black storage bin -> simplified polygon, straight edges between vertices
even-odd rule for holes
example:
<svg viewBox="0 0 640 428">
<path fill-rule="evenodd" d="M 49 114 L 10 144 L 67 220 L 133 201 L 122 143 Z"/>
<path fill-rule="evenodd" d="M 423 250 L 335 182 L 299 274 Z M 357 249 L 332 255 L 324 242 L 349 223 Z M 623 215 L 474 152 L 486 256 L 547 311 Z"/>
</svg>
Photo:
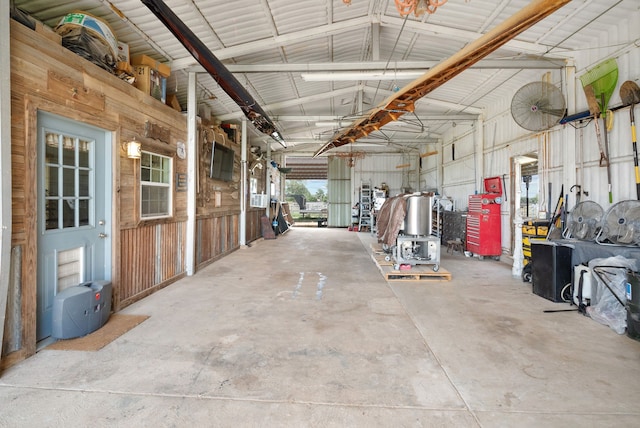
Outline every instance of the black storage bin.
<svg viewBox="0 0 640 428">
<path fill-rule="evenodd" d="M 554 302 L 563 302 L 562 295 L 562 288 L 572 282 L 572 248 L 566 246 L 558 245 L 552 241 L 532 241 L 531 245 L 532 259 L 532 281 L 533 293 Z M 566 294 L 569 295 L 569 289 Z"/>
</svg>

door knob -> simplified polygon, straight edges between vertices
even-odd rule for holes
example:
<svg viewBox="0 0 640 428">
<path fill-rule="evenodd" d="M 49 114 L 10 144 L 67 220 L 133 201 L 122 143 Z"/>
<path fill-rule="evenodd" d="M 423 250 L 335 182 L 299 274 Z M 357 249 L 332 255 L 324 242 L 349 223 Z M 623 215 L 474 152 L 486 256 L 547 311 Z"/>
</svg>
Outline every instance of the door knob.
<svg viewBox="0 0 640 428">
<path fill-rule="evenodd" d="M 99 233 L 98 236 L 99 238 L 103 239 L 107 237 L 108 235 L 104 233 Z"/>
</svg>

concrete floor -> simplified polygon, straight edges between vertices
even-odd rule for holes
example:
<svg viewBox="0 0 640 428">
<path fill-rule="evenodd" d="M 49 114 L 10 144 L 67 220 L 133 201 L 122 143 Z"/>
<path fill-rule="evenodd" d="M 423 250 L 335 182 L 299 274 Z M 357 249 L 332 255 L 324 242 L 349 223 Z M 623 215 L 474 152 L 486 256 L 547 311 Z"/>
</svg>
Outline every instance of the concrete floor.
<svg viewBox="0 0 640 428">
<path fill-rule="evenodd" d="M 640 425 L 640 343 L 575 312 L 543 313 L 544 309 L 569 308 L 532 294 L 530 285 L 513 278 L 509 264 L 443 253 L 440 266 L 452 273 L 452 281 L 386 283 L 369 256 L 372 235 L 325 228 L 294 228 L 276 240 L 264 240 L 241 250 L 125 309 L 122 313 L 145 314 L 151 317 L 98 352 L 44 350 L 0 374 L 0 426 L 237 427 L 373 427 L 627 427 Z"/>
</svg>

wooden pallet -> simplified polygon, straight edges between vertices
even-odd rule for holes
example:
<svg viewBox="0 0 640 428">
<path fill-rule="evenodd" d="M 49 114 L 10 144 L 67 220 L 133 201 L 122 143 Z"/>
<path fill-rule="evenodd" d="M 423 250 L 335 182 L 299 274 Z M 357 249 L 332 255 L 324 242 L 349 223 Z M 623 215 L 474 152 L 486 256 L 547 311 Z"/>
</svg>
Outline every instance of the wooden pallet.
<svg viewBox="0 0 640 428">
<path fill-rule="evenodd" d="M 387 262 L 384 255 L 380 255 L 372 254 L 371 257 L 374 262 L 383 276 L 388 281 L 413 281 L 428 282 L 451 281 L 452 277 L 451 273 L 444 268 L 440 267 L 438 271 L 434 273 L 432 265 L 418 265 L 412 266 L 410 270 L 397 270 L 393 268 L 394 263 L 393 260 Z"/>
<path fill-rule="evenodd" d="M 383 255 L 385 254 L 380 243 L 371 243 L 370 246 L 373 253 L 374 254 L 379 255 Z"/>
<path fill-rule="evenodd" d="M 427 268 L 423 271 L 417 271 L 418 266 L 413 266 L 411 270 L 407 271 L 399 271 L 391 269 L 387 267 L 381 267 L 381 271 L 387 281 L 413 281 L 430 282 L 451 281 L 451 273 L 443 268 L 439 268 L 438 272 L 434 272 L 431 268 Z"/>
<path fill-rule="evenodd" d="M 381 253 L 383 254 L 372 254 L 371 256 L 374 262 L 379 266 L 393 266 L 394 262 L 391 260 L 387 261 L 386 258 L 387 254 Z"/>
</svg>

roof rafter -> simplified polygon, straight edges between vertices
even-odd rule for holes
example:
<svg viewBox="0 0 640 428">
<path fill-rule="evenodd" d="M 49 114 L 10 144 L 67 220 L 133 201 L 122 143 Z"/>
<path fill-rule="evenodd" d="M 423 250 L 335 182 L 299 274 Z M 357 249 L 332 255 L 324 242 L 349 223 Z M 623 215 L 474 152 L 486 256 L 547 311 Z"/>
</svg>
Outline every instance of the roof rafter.
<svg viewBox="0 0 640 428">
<path fill-rule="evenodd" d="M 415 111 L 415 102 L 442 85 L 511 40 L 524 31 L 551 14 L 571 1 L 569 0 L 534 0 L 515 14 L 498 25 L 481 37 L 477 39 L 452 56 L 431 69 L 423 76 L 415 80 L 387 99 L 376 108 L 371 111 L 368 117 L 358 121 L 348 129 L 337 134 L 317 151 L 315 157 L 329 150 L 355 141 L 368 135 L 373 130 L 377 130 L 388 123 L 396 120 L 404 114 Z"/>
<path fill-rule="evenodd" d="M 232 73 L 252 73 L 327 72 L 338 72 L 377 71 L 392 70 L 396 71 L 407 70 L 425 70 L 437 65 L 438 61 L 392 61 L 388 63 L 380 61 L 372 61 L 370 62 L 349 62 L 339 63 L 335 62 L 315 63 L 290 63 L 284 64 L 280 63 L 260 64 L 227 64 L 226 66 Z M 478 62 L 469 68 L 480 69 L 559 69 L 567 65 L 564 59 L 517 58 L 519 59 L 486 59 Z"/>
<path fill-rule="evenodd" d="M 259 52 L 269 49 L 275 48 L 290 43 L 296 43 L 330 35 L 338 34 L 369 26 L 371 22 L 370 17 L 366 17 L 356 18 L 340 22 L 282 35 L 271 38 L 255 41 L 217 50 L 213 54 L 221 61 L 227 59 Z M 197 61 L 190 57 L 173 60 L 172 69 L 175 70 L 186 68 L 197 65 Z"/>
<path fill-rule="evenodd" d="M 404 20 L 400 18 L 386 15 L 382 15 L 378 21 L 366 16 L 326 25 L 306 30 L 276 36 L 270 38 L 242 44 L 217 50 L 212 53 L 220 60 L 223 60 L 260 52 L 282 46 L 289 43 L 296 43 L 343 33 L 378 24 L 390 27 L 401 28 Z M 407 20 L 405 28 L 421 34 L 430 35 L 444 35 L 455 38 L 465 43 L 480 38 L 483 34 L 465 30 L 415 21 Z M 504 44 L 515 49 L 535 54 L 546 54 L 550 46 L 535 43 L 513 40 Z M 197 62 L 190 56 L 172 61 L 172 67 L 174 71 L 192 67 L 198 67 Z"/>
</svg>

